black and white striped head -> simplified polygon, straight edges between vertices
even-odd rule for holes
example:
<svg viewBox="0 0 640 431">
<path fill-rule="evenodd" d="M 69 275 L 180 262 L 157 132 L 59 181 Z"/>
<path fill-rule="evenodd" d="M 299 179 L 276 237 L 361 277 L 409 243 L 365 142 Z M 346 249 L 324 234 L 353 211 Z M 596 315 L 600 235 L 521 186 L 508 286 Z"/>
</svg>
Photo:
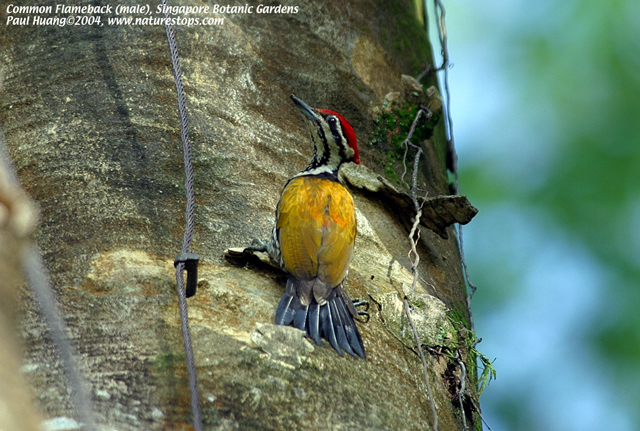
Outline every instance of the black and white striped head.
<svg viewBox="0 0 640 431">
<path fill-rule="evenodd" d="M 314 153 L 313 158 L 302 174 L 306 175 L 323 174 L 336 174 L 341 164 L 350 161 L 360 164 L 357 142 L 354 130 L 344 117 L 334 111 L 312 108 L 303 101 L 292 95 L 291 98 L 301 111 L 311 122 L 315 128 L 312 132 L 312 137 L 314 144 Z"/>
</svg>

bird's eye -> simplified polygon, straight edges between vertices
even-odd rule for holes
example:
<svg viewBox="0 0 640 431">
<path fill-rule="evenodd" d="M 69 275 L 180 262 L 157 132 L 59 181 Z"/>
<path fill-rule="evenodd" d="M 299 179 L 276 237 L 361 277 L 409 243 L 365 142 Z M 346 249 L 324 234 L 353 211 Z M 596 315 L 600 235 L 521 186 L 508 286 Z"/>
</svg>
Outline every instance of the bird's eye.
<svg viewBox="0 0 640 431">
<path fill-rule="evenodd" d="M 337 123 L 337 119 L 334 117 L 329 117 L 328 120 L 327 120 L 330 125 L 336 125 Z"/>
</svg>

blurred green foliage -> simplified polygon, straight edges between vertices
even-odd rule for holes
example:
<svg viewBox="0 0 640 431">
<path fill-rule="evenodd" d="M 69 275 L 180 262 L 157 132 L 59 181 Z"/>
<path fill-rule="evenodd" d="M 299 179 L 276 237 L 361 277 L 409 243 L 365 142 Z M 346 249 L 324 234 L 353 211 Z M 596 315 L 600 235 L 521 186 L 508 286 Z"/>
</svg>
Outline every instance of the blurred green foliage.
<svg viewBox="0 0 640 431">
<path fill-rule="evenodd" d="M 492 15 L 491 10 L 484 16 L 474 18 L 486 33 L 475 42 L 480 45 L 490 38 L 501 49 L 496 58 L 507 82 L 516 111 L 504 113 L 504 118 L 519 117 L 529 134 L 528 139 L 541 155 L 528 161 L 517 160 L 513 170 L 499 154 L 462 162 L 460 181 L 462 189 L 479 208 L 509 204 L 526 210 L 532 208 L 545 215 L 568 236 L 583 245 L 607 270 L 610 284 L 604 287 L 606 301 L 601 304 L 597 315 L 584 316 L 584 326 L 588 328 L 586 341 L 594 353 L 594 360 L 612 377 L 611 386 L 627 400 L 630 411 L 640 411 L 640 396 L 637 390 L 640 377 L 640 0 L 617 0 L 605 1 L 579 0 L 564 2 L 544 1 L 537 5 L 527 2 L 510 2 L 511 6 L 519 4 L 521 9 L 511 11 L 513 22 Z M 505 264 L 498 284 L 495 275 L 471 266 L 473 282 L 490 291 L 480 301 L 485 304 L 504 301 L 517 285 L 518 269 Z M 517 404 L 528 400 L 512 399 L 512 405 L 501 404 L 502 418 L 513 429 L 531 429 Z M 453 6 L 454 14 L 465 14 L 458 4 Z M 450 34 L 461 30 L 449 26 Z M 500 378 L 500 362 L 496 366 Z"/>
</svg>

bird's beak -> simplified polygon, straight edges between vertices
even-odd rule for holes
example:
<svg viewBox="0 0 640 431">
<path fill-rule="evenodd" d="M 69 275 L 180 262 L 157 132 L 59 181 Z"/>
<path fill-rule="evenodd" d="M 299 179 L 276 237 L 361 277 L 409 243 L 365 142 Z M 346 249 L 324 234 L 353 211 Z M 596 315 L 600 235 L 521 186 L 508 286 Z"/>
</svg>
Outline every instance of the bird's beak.
<svg viewBox="0 0 640 431">
<path fill-rule="evenodd" d="M 316 122 L 318 119 L 318 115 L 313 111 L 315 110 L 303 101 L 291 94 L 291 98 L 298 107 L 303 114 L 307 117 L 313 122 Z"/>
</svg>

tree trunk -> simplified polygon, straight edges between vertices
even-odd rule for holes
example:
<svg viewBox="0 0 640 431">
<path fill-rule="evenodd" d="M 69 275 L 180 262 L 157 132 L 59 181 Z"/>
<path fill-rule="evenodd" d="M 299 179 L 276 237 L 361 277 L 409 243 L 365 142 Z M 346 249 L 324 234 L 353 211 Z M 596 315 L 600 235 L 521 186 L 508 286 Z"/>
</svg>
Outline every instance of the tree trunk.
<svg viewBox="0 0 640 431">
<path fill-rule="evenodd" d="M 446 156 L 437 96 L 426 89 L 436 82 L 431 72 L 421 85 L 402 74 L 417 76 L 433 59 L 426 33 L 410 0 L 322 1 L 281 2 L 298 8 L 296 13 L 245 13 L 193 15 L 224 18 L 222 26 L 176 26 L 190 125 L 196 193 L 195 235 L 191 250 L 201 255 L 198 291 L 188 302 L 205 429 L 432 429 L 433 418 L 420 360 L 401 301 L 407 296 L 425 349 L 440 431 L 480 427 L 471 406 L 476 403 L 474 356 L 470 355 L 465 287 L 454 228 L 442 227 L 441 236 L 422 226 L 418 248 L 420 281 L 412 292 L 409 232 L 414 214 L 396 179 L 402 176 L 402 152 L 396 144 L 404 139 L 419 103 L 432 106 L 435 116 L 420 126 L 419 142 L 426 156 L 420 164 L 420 185 L 432 197 L 448 194 Z M 172 261 L 180 250 L 184 226 L 184 176 L 174 84 L 164 26 L 108 24 L 109 13 L 101 16 L 101 26 L 2 25 L 0 47 L 5 83 L 0 99 L 0 121 L 22 184 L 40 207 L 41 218 L 37 236 L 83 369 L 91 386 L 97 422 L 119 430 L 156 429 L 189 429 L 189 396 Z M 225 249 L 248 246 L 254 237 L 268 238 L 278 197 L 287 179 L 306 166 L 313 149 L 305 123 L 288 96 L 294 93 L 310 105 L 339 111 L 356 128 L 363 167 L 347 166 L 343 174 L 357 205 L 359 234 L 346 288 L 350 296 L 369 300 L 370 321 L 359 324 L 368 359 L 341 358 L 328 346 L 313 346 L 294 329 L 273 326 L 276 307 L 284 288 L 284 274 L 259 262 L 226 260 Z M 38 404 L 47 417 L 74 416 L 61 368 L 30 294 L 25 291 L 21 323 L 26 353 L 24 364 Z M 456 354 L 467 364 L 463 413 L 459 398 L 461 369 Z"/>
</svg>

